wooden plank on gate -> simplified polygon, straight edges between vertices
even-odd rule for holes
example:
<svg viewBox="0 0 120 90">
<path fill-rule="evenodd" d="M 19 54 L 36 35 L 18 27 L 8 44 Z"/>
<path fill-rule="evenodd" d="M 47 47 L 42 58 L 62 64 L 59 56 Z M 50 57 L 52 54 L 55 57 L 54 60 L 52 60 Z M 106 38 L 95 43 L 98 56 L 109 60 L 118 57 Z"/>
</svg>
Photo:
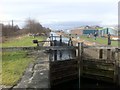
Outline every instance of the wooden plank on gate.
<svg viewBox="0 0 120 90">
<path fill-rule="evenodd" d="M 84 46 L 84 48 L 93 49 L 116 49 L 117 47 L 105 46 Z"/>
</svg>

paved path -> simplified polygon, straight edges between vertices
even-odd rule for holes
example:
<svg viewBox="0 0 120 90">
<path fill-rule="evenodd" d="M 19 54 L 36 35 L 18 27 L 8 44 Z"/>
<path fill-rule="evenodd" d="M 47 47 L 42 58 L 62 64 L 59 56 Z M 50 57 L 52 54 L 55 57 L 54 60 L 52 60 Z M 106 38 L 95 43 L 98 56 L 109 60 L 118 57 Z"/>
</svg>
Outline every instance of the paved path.
<svg viewBox="0 0 120 90">
<path fill-rule="evenodd" d="M 30 64 L 23 76 L 17 85 L 12 88 L 48 88 L 49 86 L 49 66 L 48 55 L 43 52 L 45 51 L 37 51 L 39 52 L 35 52 L 38 56 L 36 61 L 35 62 Z"/>
<path fill-rule="evenodd" d="M 38 51 L 40 50 L 32 52 L 35 54 L 37 54 L 37 57 L 34 63 L 31 63 L 28 68 L 27 68 L 25 73 L 18 84 L 12 88 L 38 88 L 36 89 L 41 88 L 49 88 L 49 54 L 45 53 L 45 51 L 43 50 Z M 46 42 L 43 46 L 47 46 L 50 44 Z"/>
</svg>

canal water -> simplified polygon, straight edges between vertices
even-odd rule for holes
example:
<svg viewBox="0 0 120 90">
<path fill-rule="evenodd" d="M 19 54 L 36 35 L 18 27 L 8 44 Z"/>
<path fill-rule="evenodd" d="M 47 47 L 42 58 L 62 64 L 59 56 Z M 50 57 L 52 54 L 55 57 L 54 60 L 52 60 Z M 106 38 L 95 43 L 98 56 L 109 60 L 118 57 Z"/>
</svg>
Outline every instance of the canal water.
<svg viewBox="0 0 120 90">
<path fill-rule="evenodd" d="M 56 54 L 57 61 L 60 61 L 70 59 L 74 59 L 75 57 L 75 53 L 72 53 L 76 51 L 66 50 L 56 50 L 58 51 L 53 51 L 51 52 L 52 56 L 52 60 L 54 61 L 55 60 L 54 53 Z M 62 44 L 68 45 L 69 38 L 63 37 L 62 38 L 62 42 L 65 42 Z M 53 40 L 57 40 L 57 46 L 59 46 L 60 37 L 53 37 Z M 50 34 L 54 36 L 60 36 L 56 34 L 57 33 L 51 32 Z"/>
<path fill-rule="evenodd" d="M 88 89 L 93 90 L 106 90 L 104 89 L 109 90 L 120 90 L 120 88 L 116 85 L 112 83 L 109 83 L 97 80 L 93 79 L 85 78 L 81 77 L 80 80 L 81 78 L 80 82 L 80 85 L 79 83 L 78 79 L 77 79 L 67 82 L 57 85 L 53 87 L 52 86 L 52 90 L 62 90 L 67 88 L 67 89 L 71 88 L 69 89 L 76 90 L 90 90 Z M 80 87 L 79 89 L 79 84 L 80 86 Z"/>
<path fill-rule="evenodd" d="M 79 79 L 77 79 L 67 82 L 54 86 L 52 86 L 52 90 L 62 90 L 66 88 L 69 88 L 73 90 L 89 90 L 87 89 L 96 90 L 102 90 L 106 89 L 110 90 L 120 90 L 120 89 L 118 89 L 119 87 L 115 84 L 101 81 L 94 79 L 92 79 L 80 77 L 80 84 L 79 83 Z M 58 51 L 57 54 L 57 60 L 62 60 L 71 59 L 75 57 L 75 53 L 74 55 L 71 51 L 62 50 L 64 51 Z M 69 39 L 64 37 L 62 39 L 64 43 L 65 41 L 66 45 Z M 57 34 L 52 32 L 51 34 L 53 34 L 53 36 L 58 36 Z M 60 38 L 58 37 L 57 38 L 53 38 L 59 41 Z M 53 59 L 54 61 L 54 57 L 53 55 Z M 80 86 L 80 89 L 79 87 Z"/>
</svg>

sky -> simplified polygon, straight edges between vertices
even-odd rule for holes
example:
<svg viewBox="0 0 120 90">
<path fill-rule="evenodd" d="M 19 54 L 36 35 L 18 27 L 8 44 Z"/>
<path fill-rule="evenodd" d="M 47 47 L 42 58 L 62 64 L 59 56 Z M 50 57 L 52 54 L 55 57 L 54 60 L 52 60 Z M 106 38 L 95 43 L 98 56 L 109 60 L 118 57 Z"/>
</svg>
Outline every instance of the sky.
<svg viewBox="0 0 120 90">
<path fill-rule="evenodd" d="M 113 24 L 117 24 L 118 20 L 118 1 L 120 0 L 1 0 L 0 5 L 0 21 L 4 22 L 8 22 L 9 20 L 13 20 L 20 23 L 24 22 L 26 19 L 31 18 L 36 20 L 43 24 L 46 24 L 58 22 L 70 22 L 74 21 L 87 22 L 93 21 L 91 22 L 100 22 L 100 24 L 105 25 L 103 24 L 109 25 Z"/>
</svg>

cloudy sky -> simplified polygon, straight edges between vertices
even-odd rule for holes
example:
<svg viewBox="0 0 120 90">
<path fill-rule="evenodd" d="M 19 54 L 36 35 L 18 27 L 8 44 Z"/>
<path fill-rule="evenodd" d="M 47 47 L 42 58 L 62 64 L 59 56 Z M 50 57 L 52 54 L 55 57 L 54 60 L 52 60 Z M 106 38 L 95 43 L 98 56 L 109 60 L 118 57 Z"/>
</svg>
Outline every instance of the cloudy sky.
<svg viewBox="0 0 120 90">
<path fill-rule="evenodd" d="M 28 18 L 32 18 L 35 19 L 44 24 L 45 23 L 63 22 L 74 21 L 79 21 L 83 22 L 88 21 L 99 22 L 102 24 L 117 24 L 118 14 L 118 1 L 120 0 L 1 0 L 0 5 L 0 20 L 2 21 L 15 20 L 21 22 Z"/>
</svg>

